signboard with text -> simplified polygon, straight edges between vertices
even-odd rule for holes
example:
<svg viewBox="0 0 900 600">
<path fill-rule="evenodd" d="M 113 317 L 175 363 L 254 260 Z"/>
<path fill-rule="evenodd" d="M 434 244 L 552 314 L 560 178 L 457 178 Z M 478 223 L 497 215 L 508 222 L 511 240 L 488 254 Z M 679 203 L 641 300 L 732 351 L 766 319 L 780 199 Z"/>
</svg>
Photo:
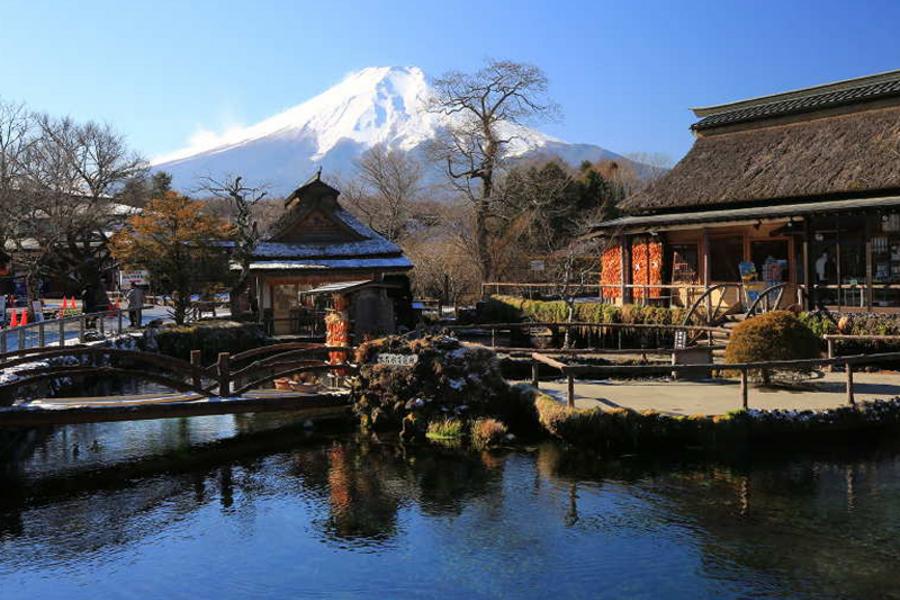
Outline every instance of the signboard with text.
<svg viewBox="0 0 900 600">
<path fill-rule="evenodd" d="M 123 288 L 129 288 L 133 283 L 140 286 L 148 286 L 150 281 L 149 271 L 144 270 L 124 270 L 119 272 L 120 280 L 120 286 Z"/>
</svg>

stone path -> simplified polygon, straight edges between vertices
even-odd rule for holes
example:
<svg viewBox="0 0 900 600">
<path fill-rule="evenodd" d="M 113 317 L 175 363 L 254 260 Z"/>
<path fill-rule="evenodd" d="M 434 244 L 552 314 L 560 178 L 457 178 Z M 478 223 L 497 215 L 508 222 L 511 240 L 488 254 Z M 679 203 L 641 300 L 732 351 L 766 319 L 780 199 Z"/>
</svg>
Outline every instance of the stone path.
<svg viewBox="0 0 900 600">
<path fill-rule="evenodd" d="M 576 407 L 589 408 L 598 406 L 608 408 L 625 407 L 640 411 L 650 409 L 672 415 L 709 415 L 722 414 L 742 408 L 738 379 L 701 381 L 575 381 Z M 795 410 L 831 408 L 846 405 L 845 375 L 841 372 L 828 373 L 822 378 L 806 382 L 803 389 L 761 388 L 751 385 L 749 392 L 749 407 L 760 409 L 791 409 Z M 854 373 L 855 400 L 859 403 L 875 399 L 885 400 L 900 396 L 900 372 L 881 372 L 877 373 Z M 540 388 L 562 401 L 566 399 L 566 381 L 540 381 Z"/>
</svg>

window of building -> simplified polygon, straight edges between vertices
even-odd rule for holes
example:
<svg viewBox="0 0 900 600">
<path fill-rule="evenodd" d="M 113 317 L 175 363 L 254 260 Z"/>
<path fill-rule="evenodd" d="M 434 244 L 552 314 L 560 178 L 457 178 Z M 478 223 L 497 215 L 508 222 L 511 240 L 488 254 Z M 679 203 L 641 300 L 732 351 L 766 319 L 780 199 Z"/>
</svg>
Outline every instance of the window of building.
<svg viewBox="0 0 900 600">
<path fill-rule="evenodd" d="M 699 256 L 697 244 L 673 244 L 669 247 L 672 258 L 672 283 L 695 283 L 699 281 Z"/>
<path fill-rule="evenodd" d="M 739 265 L 743 260 L 743 240 L 741 236 L 730 236 L 732 237 L 713 238 L 709 239 L 710 274 L 712 281 L 719 282 L 737 282 L 741 281 Z"/>
</svg>

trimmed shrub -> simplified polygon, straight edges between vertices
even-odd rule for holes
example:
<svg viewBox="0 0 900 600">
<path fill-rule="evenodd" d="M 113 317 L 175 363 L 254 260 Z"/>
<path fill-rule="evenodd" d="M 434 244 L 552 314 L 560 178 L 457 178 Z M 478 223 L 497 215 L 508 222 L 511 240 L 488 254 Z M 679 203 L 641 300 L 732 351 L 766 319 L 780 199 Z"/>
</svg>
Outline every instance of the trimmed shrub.
<svg viewBox="0 0 900 600">
<path fill-rule="evenodd" d="M 179 358 L 189 360 L 191 351 L 195 349 L 202 350 L 204 363 L 215 361 L 220 352 L 238 353 L 267 344 L 269 341 L 259 324 L 230 321 L 206 321 L 183 326 L 164 326 L 154 336 L 160 353 Z"/>
<path fill-rule="evenodd" d="M 674 325 L 681 323 L 685 315 L 685 310 L 679 307 L 671 308 L 635 305 L 620 306 L 598 302 L 579 302 L 575 308 L 575 321 L 599 324 L 613 323 Z M 567 321 L 568 310 L 564 301 L 531 300 L 514 296 L 494 295 L 486 301 L 481 310 L 481 319 L 487 322 L 519 322 L 524 320 L 538 322 L 563 323 Z"/>
<path fill-rule="evenodd" d="M 741 363 L 780 360 L 811 359 L 820 356 L 821 340 L 790 311 L 773 311 L 746 320 L 735 327 L 731 335 L 725 351 L 725 363 Z M 762 373 L 762 379 L 768 380 L 767 373 Z M 798 369 L 803 372 L 809 369 Z"/>
</svg>

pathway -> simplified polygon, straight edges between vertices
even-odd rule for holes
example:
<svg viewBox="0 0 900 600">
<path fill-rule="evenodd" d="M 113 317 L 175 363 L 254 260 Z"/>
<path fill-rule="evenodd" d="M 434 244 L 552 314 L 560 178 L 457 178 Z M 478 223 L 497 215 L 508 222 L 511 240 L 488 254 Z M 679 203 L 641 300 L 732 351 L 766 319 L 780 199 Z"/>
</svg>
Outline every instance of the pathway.
<svg viewBox="0 0 900 600">
<path fill-rule="evenodd" d="M 741 408 L 739 384 L 737 379 L 697 381 L 575 381 L 576 407 L 630 408 L 639 411 L 651 409 L 669 415 L 711 415 L 724 414 Z M 758 409 L 822 410 L 846 405 L 846 376 L 842 373 L 826 373 L 824 378 L 806 382 L 805 389 L 763 388 L 751 386 L 749 392 L 749 408 Z M 854 373 L 854 390 L 857 403 L 878 399 L 887 400 L 900 396 L 900 373 L 891 371 L 874 373 Z M 565 402 L 566 396 L 566 380 L 540 381 L 540 389 Z"/>
</svg>

